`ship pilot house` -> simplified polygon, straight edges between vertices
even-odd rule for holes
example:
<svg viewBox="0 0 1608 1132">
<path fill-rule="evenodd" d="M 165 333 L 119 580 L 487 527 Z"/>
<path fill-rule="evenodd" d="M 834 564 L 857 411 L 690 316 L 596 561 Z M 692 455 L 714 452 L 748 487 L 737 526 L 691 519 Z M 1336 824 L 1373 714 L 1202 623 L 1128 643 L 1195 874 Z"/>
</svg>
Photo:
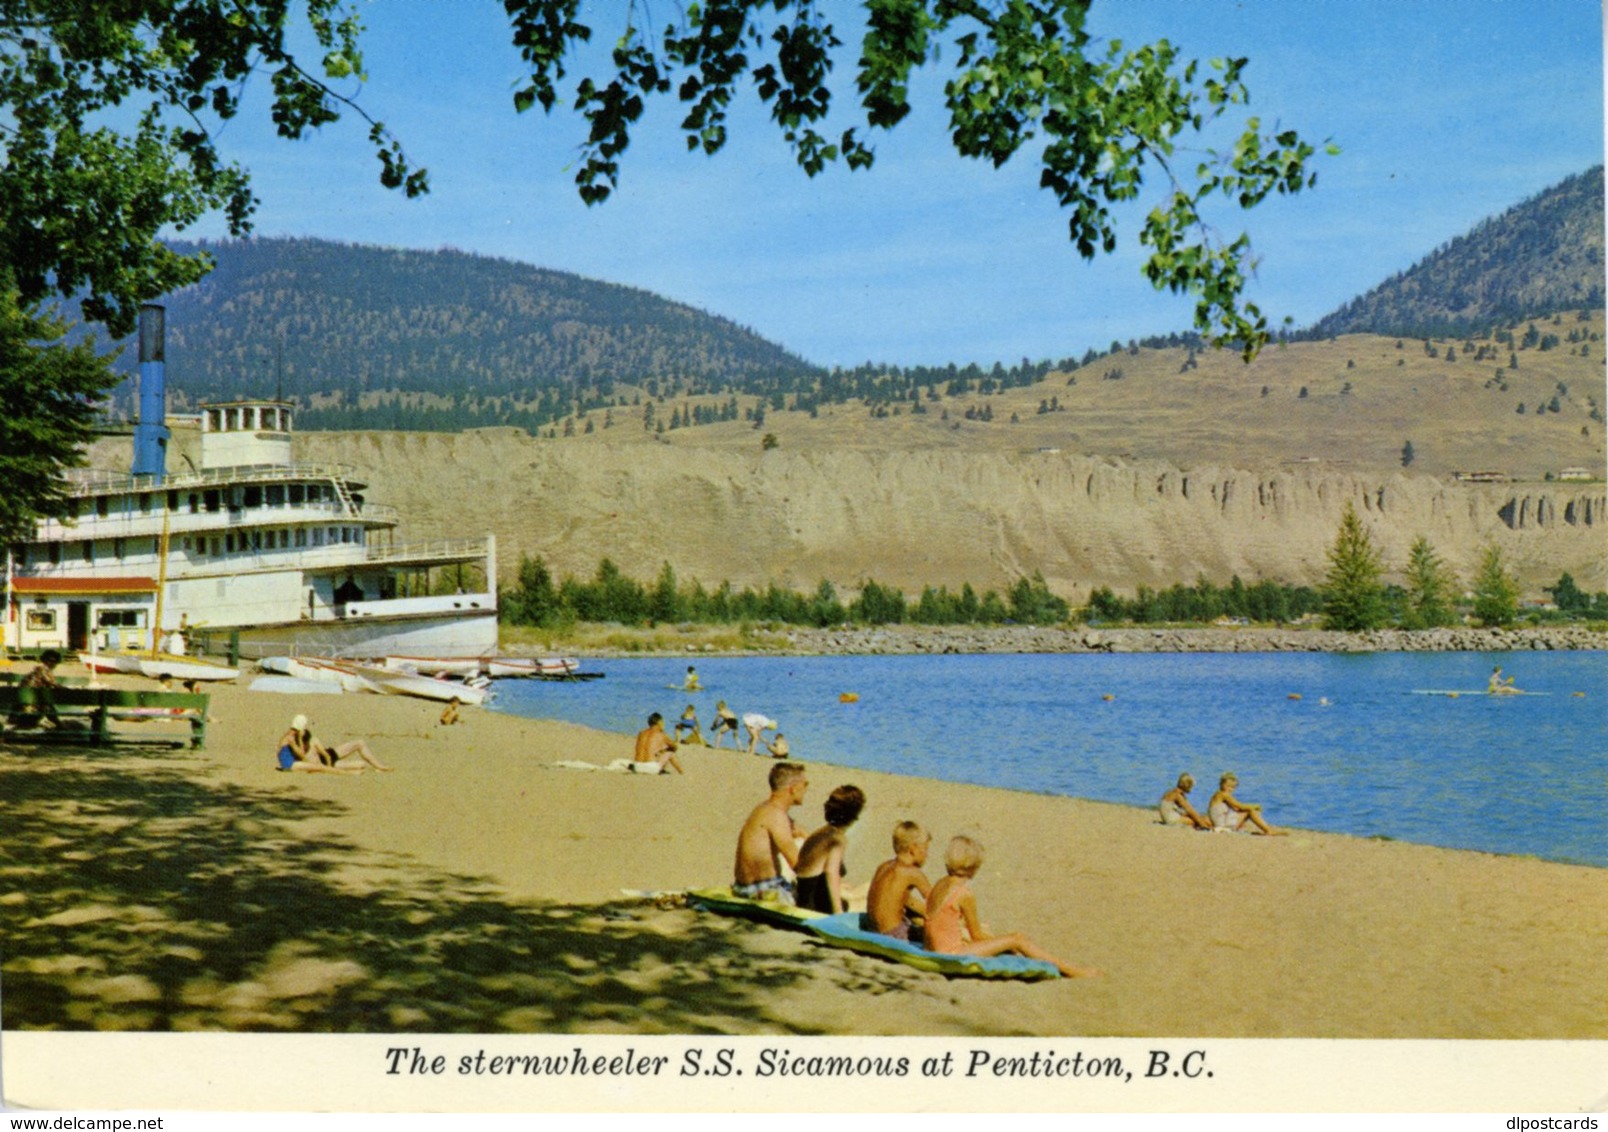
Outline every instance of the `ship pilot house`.
<svg viewBox="0 0 1608 1132">
<path fill-rule="evenodd" d="M 479 655 L 496 649 L 494 538 L 402 545 L 393 536 L 400 519 L 395 509 L 367 504 L 351 467 L 295 460 L 292 450 L 293 403 L 280 400 L 244 400 L 202 405 L 197 415 L 168 417 L 165 410 L 162 307 L 141 311 L 139 411 L 131 470 L 74 469 L 70 474 L 71 515 L 38 522 L 34 540 L 9 547 L 4 642 L 10 649 L 144 649 L 175 633 L 240 632 L 245 656 L 302 651 L 327 655 L 380 656 L 396 652 L 441 656 Z"/>
</svg>

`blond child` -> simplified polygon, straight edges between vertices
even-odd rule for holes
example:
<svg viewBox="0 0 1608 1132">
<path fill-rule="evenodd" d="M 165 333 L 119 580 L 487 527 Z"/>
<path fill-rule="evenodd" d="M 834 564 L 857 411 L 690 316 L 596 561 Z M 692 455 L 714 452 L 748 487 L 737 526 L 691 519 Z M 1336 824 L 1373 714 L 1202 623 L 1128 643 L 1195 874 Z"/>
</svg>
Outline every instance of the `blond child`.
<svg viewBox="0 0 1608 1132">
<path fill-rule="evenodd" d="M 921 938 L 921 920 L 931 886 L 923 870 L 932 837 L 918 824 L 912 821 L 900 821 L 894 828 L 892 840 L 895 857 L 878 865 L 869 884 L 862 924 L 862 930 L 888 935 L 899 940 L 919 942 Z"/>
<path fill-rule="evenodd" d="M 947 875 L 933 886 L 927 901 L 926 942 L 928 949 L 938 953 L 989 957 L 1012 953 L 1054 964 L 1063 976 L 1070 978 L 1095 976 L 1102 973 L 1097 969 L 1072 966 L 1052 956 L 1020 933 L 990 935 L 979 922 L 974 897 L 970 889 L 970 881 L 980 869 L 984 857 L 983 847 L 971 838 L 958 836 L 951 840 L 945 858 Z"/>
<path fill-rule="evenodd" d="M 1261 817 L 1261 805 L 1242 803 L 1233 794 L 1238 782 L 1237 777 L 1230 773 L 1221 776 L 1219 788 L 1209 801 L 1208 815 L 1214 829 L 1220 832 L 1241 832 L 1248 825 L 1253 825 L 1258 833 L 1265 835 L 1285 835 L 1287 831 L 1274 829 Z"/>
<path fill-rule="evenodd" d="M 1162 825 L 1187 826 L 1200 830 L 1212 830 L 1211 821 L 1193 808 L 1187 797 L 1195 784 L 1191 775 L 1186 773 L 1180 775 L 1174 788 L 1164 794 L 1157 804 Z"/>
</svg>

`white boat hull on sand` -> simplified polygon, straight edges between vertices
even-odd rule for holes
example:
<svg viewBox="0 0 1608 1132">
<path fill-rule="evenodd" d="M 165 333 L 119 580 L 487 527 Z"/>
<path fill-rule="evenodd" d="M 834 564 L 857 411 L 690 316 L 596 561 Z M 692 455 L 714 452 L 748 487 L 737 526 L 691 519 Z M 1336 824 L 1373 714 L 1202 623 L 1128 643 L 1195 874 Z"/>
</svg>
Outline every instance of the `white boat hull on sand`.
<svg viewBox="0 0 1608 1132">
<path fill-rule="evenodd" d="M 202 681 L 235 680 L 240 675 L 239 670 L 190 658 L 159 654 L 155 658 L 145 654 L 125 653 L 79 653 L 78 658 L 83 665 L 93 671 L 104 674 L 117 673 L 146 676 L 155 679 L 169 679 L 183 682 Z"/>
<path fill-rule="evenodd" d="M 482 663 L 478 657 L 460 658 L 418 657 L 408 656 L 386 656 L 381 664 L 385 669 L 407 675 L 469 677 L 481 673 Z"/>
<path fill-rule="evenodd" d="M 443 702 L 455 700 L 464 705 L 482 705 L 487 697 L 487 691 L 461 682 L 395 672 L 384 668 L 342 663 L 341 668 L 357 673 L 378 687 L 380 691 L 390 694 L 408 695 Z"/>
<path fill-rule="evenodd" d="M 229 680 L 237 679 L 240 674 L 238 669 L 191 660 L 166 656 L 138 660 L 138 671 L 144 675 L 156 679 L 169 679 L 183 682 Z"/>
<path fill-rule="evenodd" d="M 295 694 L 324 694 L 341 695 L 343 691 L 337 684 L 320 680 L 306 679 L 285 675 L 270 674 L 257 677 L 249 686 L 249 691 Z"/>
<path fill-rule="evenodd" d="M 121 673 L 130 674 L 140 674 L 139 657 L 132 654 L 104 653 L 80 653 L 77 657 L 83 666 L 94 672 L 105 674 Z"/>
<path fill-rule="evenodd" d="M 266 671 L 299 679 L 327 683 L 342 691 L 381 694 L 383 689 L 366 677 L 332 661 L 312 658 L 270 657 L 259 660 L 259 667 Z"/>
</svg>

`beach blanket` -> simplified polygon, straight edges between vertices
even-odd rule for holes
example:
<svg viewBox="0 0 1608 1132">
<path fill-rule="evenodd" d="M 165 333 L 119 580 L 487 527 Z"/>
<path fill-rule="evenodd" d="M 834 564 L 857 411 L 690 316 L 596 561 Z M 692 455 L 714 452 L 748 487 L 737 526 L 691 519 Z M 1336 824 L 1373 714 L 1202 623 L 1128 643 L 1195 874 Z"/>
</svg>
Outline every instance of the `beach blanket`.
<svg viewBox="0 0 1608 1132">
<path fill-rule="evenodd" d="M 560 768 L 580 771 L 651 774 L 657 775 L 664 769 L 659 763 L 635 763 L 631 758 L 619 758 L 601 765 L 579 760 L 557 760 L 553 765 Z"/>
<path fill-rule="evenodd" d="M 735 896 L 729 886 L 692 890 L 686 893 L 687 903 L 694 907 L 790 929 L 807 931 L 824 944 L 901 962 L 919 969 L 952 977 L 973 977 L 1003 979 L 1034 980 L 1059 977 L 1059 971 L 1052 963 L 1012 955 L 984 958 L 936 953 L 893 937 L 860 929 L 861 913 L 849 912 L 831 915 L 779 903 Z"/>
<path fill-rule="evenodd" d="M 686 894 L 687 903 L 694 907 L 727 915 L 749 919 L 779 927 L 800 929 L 815 919 L 824 918 L 824 914 L 813 910 L 780 903 L 775 900 L 759 900 L 735 895 L 729 885 L 711 888 L 689 890 Z"/>
<path fill-rule="evenodd" d="M 1060 977 L 1054 964 L 1021 956 L 1009 955 L 986 958 L 936 953 L 919 946 L 879 933 L 862 930 L 860 913 L 848 912 L 808 920 L 803 926 L 825 944 L 898 961 L 917 968 L 953 977 L 970 977 L 1029 980 Z"/>
</svg>

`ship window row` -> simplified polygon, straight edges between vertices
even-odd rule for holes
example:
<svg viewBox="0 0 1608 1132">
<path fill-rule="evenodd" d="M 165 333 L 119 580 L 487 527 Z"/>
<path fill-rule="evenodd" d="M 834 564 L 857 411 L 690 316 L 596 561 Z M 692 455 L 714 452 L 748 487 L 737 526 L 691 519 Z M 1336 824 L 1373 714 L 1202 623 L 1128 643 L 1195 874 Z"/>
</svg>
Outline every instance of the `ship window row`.
<svg viewBox="0 0 1608 1132">
<path fill-rule="evenodd" d="M 292 413 L 290 409 L 278 406 L 240 406 L 223 408 L 208 408 L 205 412 L 205 430 L 209 432 L 252 431 L 291 431 Z"/>
<path fill-rule="evenodd" d="M 271 528 L 227 533 L 220 536 L 185 536 L 174 541 L 193 558 L 215 557 L 280 549 L 301 549 L 343 545 L 366 545 L 366 528 L 342 525 L 326 527 Z M 159 538 L 117 538 L 109 541 L 83 540 L 78 546 L 77 554 L 85 564 L 93 564 L 97 558 L 119 560 L 132 556 L 156 555 L 159 550 Z M 13 547 L 16 568 L 25 569 L 31 564 L 61 565 L 64 558 L 64 542 L 43 543 Z"/>
<path fill-rule="evenodd" d="M 366 545 L 366 532 L 362 527 L 332 526 L 331 527 L 262 529 L 229 533 L 219 536 L 186 536 L 182 541 L 183 548 L 192 558 L 221 557 L 238 553 L 254 553 L 279 549 L 303 549 L 342 545 Z"/>
<path fill-rule="evenodd" d="M 230 511 L 266 506 L 270 507 L 320 505 L 335 503 L 339 497 L 333 485 L 325 483 L 278 483 L 232 488 L 226 496 L 222 489 L 189 492 L 167 491 L 167 510 L 175 513 L 186 510 L 191 514 L 222 511 L 226 506 Z M 132 507 L 119 506 L 116 513 L 123 514 L 135 509 L 142 515 L 151 515 L 153 505 L 153 493 L 145 492 L 132 496 Z M 113 512 L 113 499 L 121 500 L 129 497 L 101 495 L 94 499 L 94 512 L 98 518 L 108 518 Z M 83 512 L 82 501 L 75 501 L 71 516 L 77 519 Z M 354 503 L 362 498 L 354 496 Z"/>
</svg>

